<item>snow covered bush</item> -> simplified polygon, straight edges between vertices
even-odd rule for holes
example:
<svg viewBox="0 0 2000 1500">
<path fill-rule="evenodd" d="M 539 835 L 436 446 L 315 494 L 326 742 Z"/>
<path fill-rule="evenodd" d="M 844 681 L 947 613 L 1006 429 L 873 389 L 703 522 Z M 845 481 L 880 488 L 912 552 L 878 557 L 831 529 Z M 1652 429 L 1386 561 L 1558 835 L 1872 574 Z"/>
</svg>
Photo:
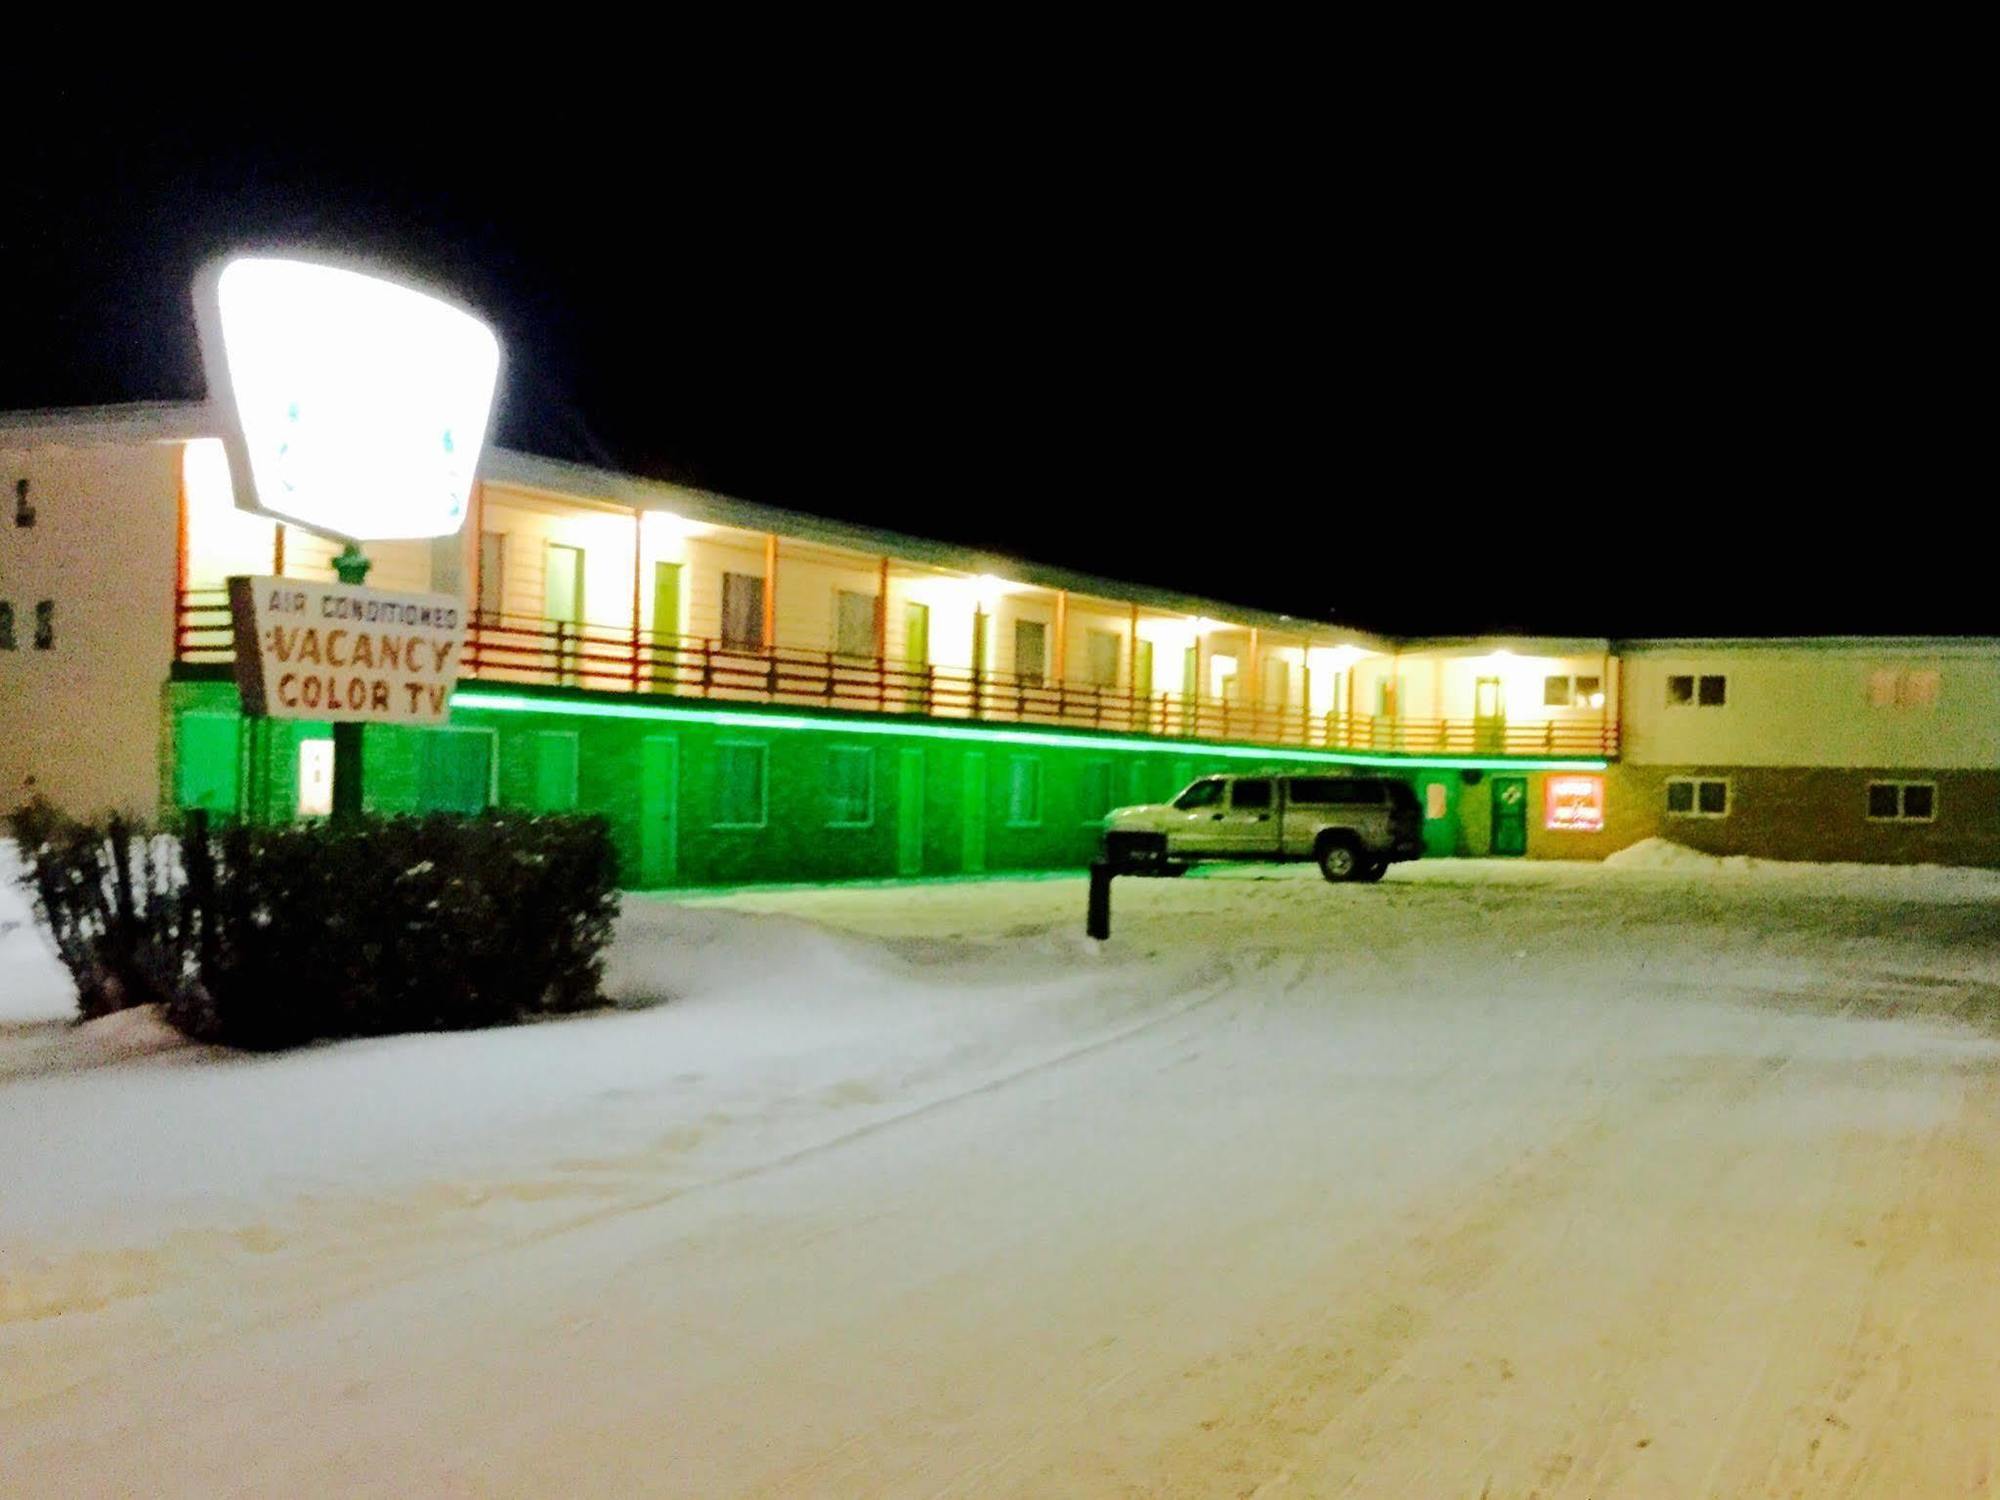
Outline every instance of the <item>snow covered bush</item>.
<svg viewBox="0 0 2000 1500">
<path fill-rule="evenodd" d="M 101 825 L 75 823 L 35 806 L 14 817 L 38 910 L 77 986 L 86 1019 L 126 1005 L 158 1001 L 175 1027 L 197 1039 L 253 1049 L 283 1048 L 323 1038 L 486 1026 L 601 1004 L 600 980 L 617 906 L 615 853 L 607 824 L 597 817 L 500 815 L 368 818 L 352 825 L 221 826 L 191 815 L 175 842 L 112 819 Z"/>
<path fill-rule="evenodd" d="M 321 1038 L 486 1026 L 599 1005 L 603 957 L 617 909 L 616 860 L 607 823 L 598 817 L 485 814 L 366 819 L 355 825 L 312 824 L 275 828 L 232 824 L 200 840 L 191 832 L 183 843 L 192 905 L 198 909 L 198 979 L 169 1006 L 168 1017 L 189 1036 L 249 1048 L 278 1048 Z"/>
<path fill-rule="evenodd" d="M 40 798 L 14 812 L 8 821 L 27 867 L 21 881 L 32 893 L 36 910 L 75 984 L 82 1018 L 89 1020 L 132 1006 L 168 1001 L 180 991 L 187 971 L 189 929 L 179 895 L 181 880 L 173 845 L 115 815 L 96 825 L 70 820 Z"/>
</svg>

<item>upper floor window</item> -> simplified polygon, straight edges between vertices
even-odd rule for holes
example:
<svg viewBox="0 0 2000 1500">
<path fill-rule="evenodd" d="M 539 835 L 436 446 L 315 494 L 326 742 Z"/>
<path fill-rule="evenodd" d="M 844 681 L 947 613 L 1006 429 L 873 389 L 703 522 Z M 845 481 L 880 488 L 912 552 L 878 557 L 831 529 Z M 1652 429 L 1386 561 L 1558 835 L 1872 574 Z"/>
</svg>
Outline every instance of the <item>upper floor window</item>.
<svg viewBox="0 0 2000 1500">
<path fill-rule="evenodd" d="M 1545 675 L 1544 690 L 1544 707 L 1570 706 L 1582 708 L 1602 708 L 1604 703 L 1601 677 L 1594 675 L 1562 675 Z"/>
<path fill-rule="evenodd" d="M 878 654 L 876 648 L 876 597 L 872 594 L 839 589 L 836 595 L 836 651 L 843 656 L 872 658 Z"/>
<path fill-rule="evenodd" d="M 1046 646 L 1047 626 L 1041 622 L 1021 620 L 1016 622 L 1014 634 L 1014 672 L 1025 682 L 1040 683 L 1046 678 Z"/>
<path fill-rule="evenodd" d="M 756 650 L 764 648 L 764 614 L 765 602 L 764 579 L 759 575 L 725 572 L 723 578 L 722 619 L 722 643 L 726 648 Z"/>
<path fill-rule="evenodd" d="M 1101 687 L 1115 687 L 1118 681 L 1121 639 L 1115 632 L 1090 630 L 1086 636 L 1088 682 Z"/>
<path fill-rule="evenodd" d="M 36 509 L 28 500 L 30 484 L 26 478 L 16 480 L 15 493 L 16 502 L 14 516 L 16 527 L 27 528 L 34 526 L 36 519 Z"/>
<path fill-rule="evenodd" d="M 1570 706 L 1573 701 L 1573 691 L 1572 678 L 1567 675 L 1549 675 L 1545 677 L 1544 696 L 1544 706 Z"/>
<path fill-rule="evenodd" d="M 0 650 L 12 651 L 17 649 L 17 643 L 14 607 L 11 601 L 0 601 Z"/>
<path fill-rule="evenodd" d="M 1674 674 L 1667 677 L 1666 701 L 1668 706 L 1727 706 L 1727 677 L 1720 674 Z"/>
<path fill-rule="evenodd" d="M 1934 708 L 1939 700 L 1941 688 L 1941 673 L 1934 669 L 1882 669 L 1871 672 L 1869 680 L 1869 702 L 1872 707 Z"/>
<path fill-rule="evenodd" d="M 54 606 L 52 600 L 42 600 L 35 605 L 34 647 L 39 650 L 52 649 L 54 642 L 53 622 L 54 616 Z"/>
</svg>

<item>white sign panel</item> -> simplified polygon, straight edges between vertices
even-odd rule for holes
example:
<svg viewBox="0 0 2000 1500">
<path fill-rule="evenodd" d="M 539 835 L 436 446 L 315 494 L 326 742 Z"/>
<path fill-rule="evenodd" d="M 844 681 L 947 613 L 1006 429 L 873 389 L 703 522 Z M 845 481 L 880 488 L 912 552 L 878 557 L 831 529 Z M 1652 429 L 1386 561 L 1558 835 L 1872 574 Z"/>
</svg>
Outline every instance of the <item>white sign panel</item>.
<svg viewBox="0 0 2000 1500">
<path fill-rule="evenodd" d="M 463 523 L 499 373 L 499 345 L 493 333 L 474 316 L 432 295 L 348 268 L 294 259 L 249 256 L 228 261 L 199 280 L 196 299 L 211 394 L 233 420 L 226 436 L 237 505 L 352 542 L 453 535 Z"/>
<path fill-rule="evenodd" d="M 282 578 L 237 576 L 229 580 L 236 649 L 236 672 L 245 714 L 254 717 L 423 725 L 444 724 L 463 653 L 465 614 L 461 602 L 452 595 L 398 593 L 359 586 Z"/>
</svg>

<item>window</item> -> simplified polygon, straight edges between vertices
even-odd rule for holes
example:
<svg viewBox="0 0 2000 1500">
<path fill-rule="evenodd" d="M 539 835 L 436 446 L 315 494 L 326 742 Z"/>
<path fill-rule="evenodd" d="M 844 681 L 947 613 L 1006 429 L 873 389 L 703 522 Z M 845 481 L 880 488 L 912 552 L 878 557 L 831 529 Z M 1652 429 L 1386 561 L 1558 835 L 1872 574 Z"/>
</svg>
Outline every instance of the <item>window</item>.
<svg viewBox="0 0 2000 1500">
<path fill-rule="evenodd" d="M 766 821 L 766 746 L 759 744 L 722 742 L 717 745 L 714 824 L 720 827 L 763 827 Z"/>
<path fill-rule="evenodd" d="M 28 502 L 30 483 L 26 478 L 17 479 L 15 486 L 16 502 L 14 518 L 16 526 L 22 528 L 32 528 L 36 520 L 36 508 Z"/>
<path fill-rule="evenodd" d="M 1867 789 L 1867 816 L 1870 821 L 1934 821 L 1936 808 L 1936 785 L 1928 782 L 1870 782 Z"/>
<path fill-rule="evenodd" d="M 722 621 L 722 644 L 726 649 L 759 650 L 764 649 L 764 579 L 759 575 L 725 572 L 723 576 Z"/>
<path fill-rule="evenodd" d="M 1869 680 L 1869 702 L 1872 707 L 1934 708 L 1939 700 L 1941 681 L 1940 673 L 1933 669 L 1882 669 L 1871 673 Z"/>
<path fill-rule="evenodd" d="M 828 807 L 827 824 L 838 827 L 864 827 L 873 824 L 873 789 L 874 751 L 864 747 L 834 747 L 829 749 L 827 769 Z"/>
<path fill-rule="evenodd" d="M 1082 768 L 1079 797 L 1081 821 L 1087 824 L 1100 823 L 1111 808 L 1112 767 L 1108 761 L 1087 762 Z"/>
<path fill-rule="evenodd" d="M 1046 626 L 1040 622 L 1023 620 L 1015 622 L 1014 672 L 1023 681 L 1038 683 L 1046 678 Z"/>
<path fill-rule="evenodd" d="M 44 600 L 36 603 L 33 645 L 38 650 L 48 650 L 53 648 L 53 628 L 54 606 L 52 601 Z"/>
<path fill-rule="evenodd" d="M 1220 805 L 1227 784 L 1218 778 L 1209 778 L 1195 782 L 1174 800 L 1173 807 L 1182 810 L 1192 810 Z"/>
<path fill-rule="evenodd" d="M 1116 687 L 1119 677 L 1120 637 L 1111 631 L 1089 630 L 1086 636 L 1088 682 L 1101 687 Z"/>
<path fill-rule="evenodd" d="M 497 736 L 493 730 L 450 727 L 419 730 L 419 805 L 422 810 L 476 813 L 490 806 L 494 800 Z"/>
<path fill-rule="evenodd" d="M 1586 676 L 1580 675 L 1574 678 L 1574 706 L 1602 709 L 1604 703 L 1601 678 L 1597 676 Z"/>
<path fill-rule="evenodd" d="M 1545 677 L 1544 694 L 1544 706 L 1571 706 L 1573 689 L 1572 679 L 1566 675 L 1551 675 Z"/>
<path fill-rule="evenodd" d="M 1696 778 L 1670 778 L 1666 784 L 1666 809 L 1669 814 L 1679 816 L 1720 818 L 1728 815 L 1730 808 L 1729 782 L 1724 779 Z"/>
<path fill-rule="evenodd" d="M 478 610 L 484 616 L 497 617 L 504 611 L 505 585 L 506 535 L 498 532 L 481 532 L 479 540 L 478 576 Z"/>
<path fill-rule="evenodd" d="M 843 656 L 872 658 L 876 656 L 876 599 L 874 595 L 840 589 L 836 594 L 836 651 Z"/>
<path fill-rule="evenodd" d="M 1245 779 L 1234 782 L 1231 795 L 1232 807 L 1239 810 L 1267 811 L 1273 806 L 1273 783 L 1267 779 Z"/>
<path fill-rule="evenodd" d="M 17 644 L 14 609 L 12 602 L 0 601 L 0 650 L 17 650 Z"/>
<path fill-rule="evenodd" d="M 1140 697 L 1150 697 L 1154 689 L 1154 642 L 1142 638 L 1136 642 L 1135 653 L 1133 691 Z"/>
<path fill-rule="evenodd" d="M 1039 825 L 1042 819 L 1042 764 L 1038 757 L 1017 756 L 1010 759 L 1009 805 L 1008 822 L 1016 826 Z"/>
<path fill-rule="evenodd" d="M 1727 706 L 1727 677 L 1719 674 L 1694 675 L 1678 674 L 1667 676 L 1667 706 Z"/>
</svg>

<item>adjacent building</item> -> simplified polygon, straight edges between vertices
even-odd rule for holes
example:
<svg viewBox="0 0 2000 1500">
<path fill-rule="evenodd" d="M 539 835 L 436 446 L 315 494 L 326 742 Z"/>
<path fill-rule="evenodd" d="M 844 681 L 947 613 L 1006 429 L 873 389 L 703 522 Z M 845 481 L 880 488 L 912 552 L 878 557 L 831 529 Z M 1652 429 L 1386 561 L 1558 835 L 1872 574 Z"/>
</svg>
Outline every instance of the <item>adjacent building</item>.
<svg viewBox="0 0 2000 1500">
<path fill-rule="evenodd" d="M 377 809 L 587 808 L 611 819 L 632 885 L 935 875 L 1076 866 L 1089 858 L 1109 806 L 1161 798 L 1213 768 L 1350 765 L 1410 779 L 1424 801 L 1431 853 L 1594 858 L 1654 833 L 1709 850 L 1795 857 L 2000 863 L 2000 641 L 1907 638 L 1779 641 L 1551 639 L 1404 640 L 987 556 L 600 470 L 495 449 L 483 458 L 471 523 L 451 539 L 371 546 L 373 585 L 456 593 L 470 610 L 467 664 L 448 729 L 370 729 L 367 786 Z M 0 804 L 40 793 L 76 810 L 193 808 L 262 820 L 325 812 L 332 755 L 328 728 L 239 714 L 224 582 L 234 573 L 329 579 L 333 543 L 236 509 L 208 410 L 193 404 L 0 416 L 0 717 Z"/>
</svg>

